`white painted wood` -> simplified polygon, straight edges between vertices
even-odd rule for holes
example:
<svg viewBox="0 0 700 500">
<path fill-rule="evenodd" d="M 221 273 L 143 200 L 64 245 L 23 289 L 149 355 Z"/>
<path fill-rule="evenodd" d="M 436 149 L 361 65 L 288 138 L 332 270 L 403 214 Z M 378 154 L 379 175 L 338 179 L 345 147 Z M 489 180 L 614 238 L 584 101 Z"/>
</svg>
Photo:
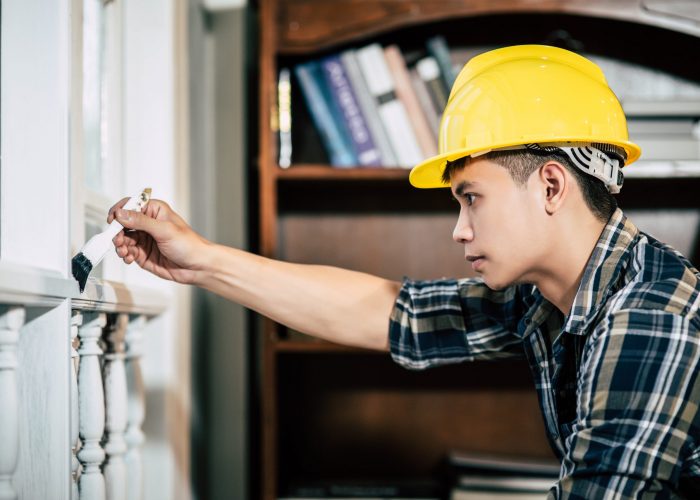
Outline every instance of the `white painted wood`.
<svg viewBox="0 0 700 500">
<path fill-rule="evenodd" d="M 70 328 L 71 314 L 69 301 L 64 299 L 59 306 L 45 307 L 26 307 L 26 321 L 20 332 L 17 356 L 18 361 L 17 376 L 19 403 L 19 457 L 14 479 L 19 498 L 23 500 L 45 499 L 66 500 L 70 499 L 71 483 L 70 394 Z"/>
<path fill-rule="evenodd" d="M 17 365 L 17 346 L 19 338 L 19 331 L 25 320 L 25 310 L 21 307 L 11 307 L 1 306 L 0 311 L 0 401 L 2 401 L 2 410 L 0 410 L 0 470 L 0 500 L 13 500 L 17 498 L 17 493 L 13 485 L 13 477 L 17 464 L 19 445 L 18 391 L 16 371 Z"/>
<path fill-rule="evenodd" d="M 127 500 L 143 500 L 143 473 L 142 452 L 141 448 L 145 440 L 142 428 L 145 416 L 145 388 L 140 363 L 142 355 L 142 332 L 147 320 L 144 315 L 139 315 L 128 324 L 126 336 L 126 359 L 125 364 L 127 380 L 128 398 L 128 425 L 126 433 L 126 440 L 128 449 L 125 460 L 127 468 L 128 486 Z"/>
<path fill-rule="evenodd" d="M 126 500 L 127 491 L 126 487 L 127 479 L 124 457 L 127 450 L 127 444 L 124 436 L 127 425 L 127 384 L 124 363 L 124 343 L 128 318 L 127 314 L 109 315 L 108 325 L 103 334 L 105 345 L 104 363 L 103 368 L 106 418 L 105 427 L 104 448 L 106 455 L 106 459 L 103 469 L 105 479 L 107 500 Z"/>
<path fill-rule="evenodd" d="M 70 0 L 25 0 L 17 2 L 2 2 L 1 28 L 0 117 L 0 150 L 2 154 L 2 168 L 0 172 L 0 255 L 2 260 L 51 269 L 68 276 L 70 227 L 67 207 L 69 203 L 69 113 L 71 56 L 70 19 Z"/>
<path fill-rule="evenodd" d="M 71 391 L 71 431 L 70 440 L 72 445 L 71 468 L 71 476 L 72 480 L 71 491 L 71 500 L 78 500 L 79 496 L 78 483 L 80 471 L 80 464 L 77 455 L 80 446 L 79 431 L 79 402 L 77 378 L 79 355 L 76 349 L 78 341 L 78 328 L 82 325 L 83 317 L 79 311 L 74 311 L 71 320 L 71 363 L 70 367 L 71 383 L 70 387 Z"/>
<path fill-rule="evenodd" d="M 171 305 L 173 298 L 171 292 L 167 290 L 160 290 L 116 282 L 88 279 L 85 290 L 80 296 L 72 301 L 74 307 L 82 310 L 93 309 L 111 312 L 118 312 L 141 313 L 153 316 L 161 314 Z"/>
<path fill-rule="evenodd" d="M 66 278 L 58 272 L 24 265 L 0 259 L 0 303 L 53 307 L 61 304 L 65 298 L 78 295 L 78 289 L 77 282 L 72 278 Z"/>
<path fill-rule="evenodd" d="M 73 309 L 80 310 L 93 310 L 136 313 L 157 316 L 166 311 L 173 301 L 171 293 L 167 291 L 150 289 L 145 287 L 114 282 L 89 279 L 84 292 L 80 294 L 77 283 L 72 277 L 64 277 L 58 272 L 0 260 L 0 304 L 13 304 L 42 307 L 54 307 L 62 304 L 66 298 L 72 299 Z"/>
<path fill-rule="evenodd" d="M 99 357 L 103 353 L 98 344 L 103 329 L 106 324 L 106 315 L 102 313 L 85 313 L 84 323 L 79 329 L 79 336 L 81 343 L 79 351 L 80 357 L 79 375 L 78 373 L 80 436 L 83 446 L 77 454 L 83 468 L 79 483 L 80 495 L 80 500 L 105 500 L 105 486 L 103 474 L 100 468 L 105 458 L 105 453 L 100 444 L 105 425 L 105 416 L 104 397 Z"/>
</svg>

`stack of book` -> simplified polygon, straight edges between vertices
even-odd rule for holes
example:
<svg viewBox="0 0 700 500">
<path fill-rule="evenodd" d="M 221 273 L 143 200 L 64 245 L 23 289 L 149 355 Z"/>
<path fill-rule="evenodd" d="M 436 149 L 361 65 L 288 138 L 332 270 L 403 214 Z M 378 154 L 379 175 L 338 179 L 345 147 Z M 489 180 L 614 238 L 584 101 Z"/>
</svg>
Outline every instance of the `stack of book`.
<svg viewBox="0 0 700 500">
<path fill-rule="evenodd" d="M 560 466 L 555 460 L 543 460 L 498 456 L 474 453 L 452 452 L 448 459 L 452 480 L 449 500 L 543 500 L 558 478 Z"/>
<path fill-rule="evenodd" d="M 443 37 L 433 37 L 426 42 L 426 52 L 407 59 L 397 45 L 382 46 L 375 43 L 356 49 L 349 50 L 280 70 L 278 91 L 279 165 L 284 168 L 291 166 L 291 109 L 291 73 L 295 75 L 314 124 L 319 133 L 331 165 L 335 167 L 412 167 L 424 159 L 437 154 L 437 144 L 439 121 L 456 74 L 448 47 Z"/>
</svg>

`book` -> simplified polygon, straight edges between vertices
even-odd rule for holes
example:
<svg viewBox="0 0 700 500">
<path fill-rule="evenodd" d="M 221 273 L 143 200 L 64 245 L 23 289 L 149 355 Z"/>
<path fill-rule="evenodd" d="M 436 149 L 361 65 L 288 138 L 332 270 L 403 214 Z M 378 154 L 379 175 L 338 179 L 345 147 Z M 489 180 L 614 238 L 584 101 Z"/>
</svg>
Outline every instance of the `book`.
<svg viewBox="0 0 700 500">
<path fill-rule="evenodd" d="M 436 60 L 432 57 L 428 56 L 419 60 L 416 65 L 416 69 L 419 76 L 424 81 L 434 105 L 440 115 L 442 115 L 448 100 L 448 94 L 442 81 L 440 75 L 440 69 Z"/>
<path fill-rule="evenodd" d="M 428 52 L 436 61 L 439 67 L 442 80 L 448 95 L 457 76 L 454 70 L 449 48 L 444 37 L 439 35 L 430 38 L 427 40 L 426 45 Z"/>
<path fill-rule="evenodd" d="M 543 493 L 504 492 L 464 490 L 460 489 L 455 489 L 451 491 L 449 499 L 452 500 L 545 500 L 547 492 Z"/>
<path fill-rule="evenodd" d="M 350 49 L 340 54 L 340 58 L 344 67 L 347 76 L 351 84 L 365 120 L 375 144 L 379 150 L 381 159 L 381 165 L 386 166 L 396 166 L 398 163 L 390 142 L 379 115 L 378 106 L 370 93 L 361 71 L 355 51 Z"/>
<path fill-rule="evenodd" d="M 357 163 L 351 144 L 341 128 L 337 119 L 337 113 L 333 108 L 330 97 L 320 65 L 317 61 L 311 61 L 296 66 L 294 70 L 312 118 L 328 153 L 331 165 L 339 167 L 354 167 Z"/>
<path fill-rule="evenodd" d="M 287 168 L 291 166 L 292 152 L 291 125 L 291 76 L 289 68 L 282 68 L 279 73 L 278 82 L 278 116 L 277 125 L 279 136 L 279 150 L 278 165 L 282 168 Z"/>
<path fill-rule="evenodd" d="M 443 110 L 439 110 L 436 108 L 425 81 L 419 76 L 417 69 L 413 66 L 409 71 L 412 86 L 429 124 L 430 129 L 436 142 L 438 140 L 441 115 Z"/>
<path fill-rule="evenodd" d="M 560 470 L 560 463 L 554 459 L 543 459 L 524 457 L 506 456 L 474 452 L 454 451 L 448 455 L 448 464 L 454 470 L 461 473 L 466 472 L 508 474 L 524 476 L 533 476 L 558 478 Z"/>
<path fill-rule="evenodd" d="M 448 464 L 452 481 L 449 500 L 526 500 L 543 499 L 558 480 L 560 465 L 556 460 L 538 459 L 508 456 L 502 456 L 470 452 L 451 452 L 448 457 Z"/>
<path fill-rule="evenodd" d="M 463 476 L 458 479 L 457 487 L 461 489 L 467 489 L 498 492 L 543 493 L 546 494 L 555 483 L 555 479 L 551 478 L 547 478 L 520 476 L 498 476 L 470 475 L 468 476 Z"/>
<path fill-rule="evenodd" d="M 320 63 L 323 69 L 330 92 L 336 108 L 338 109 L 353 145 L 355 155 L 362 166 L 381 166 L 381 160 L 380 151 L 376 146 L 358 102 L 339 55 L 333 55 L 323 59 Z"/>
<path fill-rule="evenodd" d="M 411 83 L 411 79 L 401 51 L 397 45 L 390 45 L 384 48 L 384 55 L 395 84 L 395 89 L 397 97 L 403 104 L 409 117 L 414 132 L 424 157 L 431 157 L 437 155 L 437 142 Z"/>
<path fill-rule="evenodd" d="M 423 160 L 423 156 L 412 128 L 405 107 L 398 99 L 395 92 L 395 85 L 385 59 L 383 49 L 379 44 L 375 43 L 357 50 L 357 59 L 371 95 L 377 103 L 380 117 L 387 133 L 393 150 L 397 157 L 398 166 L 411 168 Z"/>
</svg>

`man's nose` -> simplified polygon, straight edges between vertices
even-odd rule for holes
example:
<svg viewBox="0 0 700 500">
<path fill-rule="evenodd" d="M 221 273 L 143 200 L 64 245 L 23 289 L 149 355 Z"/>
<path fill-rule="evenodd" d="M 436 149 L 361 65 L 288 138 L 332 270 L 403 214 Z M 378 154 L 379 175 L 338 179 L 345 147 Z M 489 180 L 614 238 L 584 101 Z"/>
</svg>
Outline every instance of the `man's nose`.
<svg viewBox="0 0 700 500">
<path fill-rule="evenodd" d="M 453 240 L 458 243 L 464 243 L 473 241 L 474 235 L 473 230 L 470 223 L 464 215 L 460 214 L 455 227 L 453 231 Z"/>
</svg>

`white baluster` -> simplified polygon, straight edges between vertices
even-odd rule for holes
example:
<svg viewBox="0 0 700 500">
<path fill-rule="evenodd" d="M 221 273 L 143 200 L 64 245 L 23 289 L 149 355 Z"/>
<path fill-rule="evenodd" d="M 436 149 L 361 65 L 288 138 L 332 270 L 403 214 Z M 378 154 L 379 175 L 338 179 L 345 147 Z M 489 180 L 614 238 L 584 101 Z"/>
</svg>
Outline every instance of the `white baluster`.
<svg viewBox="0 0 700 500">
<path fill-rule="evenodd" d="M 105 478 L 107 500 L 126 500 L 126 471 L 124 458 L 127 448 L 124 434 L 127 426 L 127 386 L 124 362 L 124 343 L 128 321 L 128 314 L 119 314 L 111 317 L 103 335 L 106 347 L 103 367 L 106 409 L 106 422 L 104 447 L 106 454 L 106 460 L 103 470 Z"/>
<path fill-rule="evenodd" d="M 128 500 L 141 500 L 143 496 L 143 485 L 141 447 L 144 441 L 144 435 L 141 428 L 145 417 L 145 391 L 140 364 L 142 353 L 141 347 L 142 331 L 146 323 L 146 316 L 138 316 L 128 324 L 126 336 L 126 367 L 128 394 L 128 425 L 126 435 L 128 450 L 126 456 L 126 460 L 128 475 Z"/>
<path fill-rule="evenodd" d="M 103 353 L 98 344 L 103 329 L 106 323 L 106 315 L 102 313 L 84 313 L 84 325 L 79 328 L 79 337 L 81 341 L 79 352 L 80 358 L 78 378 L 79 400 L 79 433 L 83 444 L 77 456 L 82 465 L 82 471 L 79 482 L 80 500 L 105 500 L 105 489 L 104 478 L 100 468 L 106 455 L 100 444 L 101 439 L 104 431 L 105 419 L 104 397 L 99 356 Z"/>
<path fill-rule="evenodd" d="M 19 339 L 19 331 L 25 320 L 25 311 L 23 307 L 6 307 L 0 307 L 0 403 L 0 456 L 0 500 L 15 500 L 18 496 L 11 482 L 17 465 L 19 442 L 18 392 L 16 376 L 17 358 L 17 346 Z"/>
<path fill-rule="evenodd" d="M 70 438 L 72 445 L 72 464 L 71 468 L 72 474 L 72 481 L 71 500 L 79 500 L 78 487 L 78 483 L 80 463 L 77 457 L 78 450 L 80 445 L 79 436 L 79 413 L 77 373 L 78 368 L 79 356 L 78 352 L 76 348 L 78 332 L 78 327 L 82 325 L 83 317 L 79 311 L 74 311 L 71 321 L 71 384 L 70 388 L 71 394 L 71 429 Z"/>
</svg>

